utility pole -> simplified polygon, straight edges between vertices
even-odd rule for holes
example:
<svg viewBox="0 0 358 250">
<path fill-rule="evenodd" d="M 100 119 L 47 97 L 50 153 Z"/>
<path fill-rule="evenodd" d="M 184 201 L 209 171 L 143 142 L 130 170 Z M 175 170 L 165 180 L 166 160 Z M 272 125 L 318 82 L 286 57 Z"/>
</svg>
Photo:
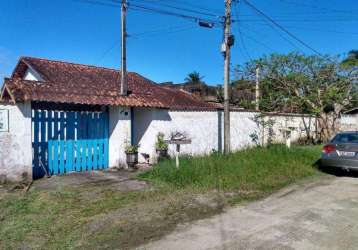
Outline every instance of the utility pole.
<svg viewBox="0 0 358 250">
<path fill-rule="evenodd" d="M 121 3 L 121 87 L 120 89 L 121 95 L 127 95 L 127 90 L 128 88 L 127 84 L 126 69 L 126 39 L 127 35 L 126 32 L 126 16 L 127 2 L 126 0 L 122 0 Z"/>
<path fill-rule="evenodd" d="M 256 82 L 255 93 L 255 97 L 256 111 L 259 111 L 259 107 L 260 91 L 260 67 L 261 66 L 257 65 L 256 70 Z"/>
<path fill-rule="evenodd" d="M 231 22 L 231 6 L 232 0 L 225 0 L 225 5 L 224 28 L 224 41 L 222 46 L 222 50 L 224 57 L 224 153 L 226 154 L 230 153 L 230 109 L 229 105 L 230 95 L 230 91 L 229 87 L 230 81 L 230 48 L 233 44 L 234 40 L 230 30 Z"/>
</svg>

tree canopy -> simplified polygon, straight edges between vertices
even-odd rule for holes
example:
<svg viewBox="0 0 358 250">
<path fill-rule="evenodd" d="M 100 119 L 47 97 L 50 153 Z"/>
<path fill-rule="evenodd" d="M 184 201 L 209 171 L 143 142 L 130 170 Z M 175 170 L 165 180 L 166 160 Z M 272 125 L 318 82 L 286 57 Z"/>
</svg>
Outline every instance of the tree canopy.
<svg viewBox="0 0 358 250">
<path fill-rule="evenodd" d="M 195 71 L 194 71 L 190 73 L 189 73 L 185 79 L 184 80 L 189 83 L 197 84 L 202 82 L 202 80 L 204 77 L 205 76 L 201 76 L 199 72 Z"/>
<path fill-rule="evenodd" d="M 342 65 L 346 67 L 358 67 L 358 50 L 351 50 L 348 54 L 347 58 L 342 61 Z"/>
<path fill-rule="evenodd" d="M 333 123 L 343 111 L 356 105 L 358 99 L 357 88 L 356 88 L 358 72 L 355 67 L 347 67 L 336 57 L 307 56 L 299 53 L 290 53 L 286 55 L 273 54 L 251 62 L 246 65 L 245 70 L 248 79 L 253 79 L 255 70 L 258 64 L 260 65 L 262 74 L 261 79 L 261 95 L 260 108 L 264 111 L 278 111 L 306 113 L 314 115 L 318 117 L 322 120 L 322 126 L 326 126 L 323 137 L 327 139 L 335 129 Z"/>
</svg>

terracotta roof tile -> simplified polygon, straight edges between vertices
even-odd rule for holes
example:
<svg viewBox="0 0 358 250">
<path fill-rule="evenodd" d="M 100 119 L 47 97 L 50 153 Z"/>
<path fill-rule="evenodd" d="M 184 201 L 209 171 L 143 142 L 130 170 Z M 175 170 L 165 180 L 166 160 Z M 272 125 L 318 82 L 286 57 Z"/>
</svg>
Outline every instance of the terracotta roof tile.
<svg viewBox="0 0 358 250">
<path fill-rule="evenodd" d="M 181 90 L 175 90 L 164 87 L 134 72 L 128 72 L 127 76 L 128 88 L 128 96 L 124 96 L 120 95 L 120 71 L 104 68 L 78 64 L 36 58 L 24 57 L 20 60 L 11 78 L 5 79 L 5 84 L 16 101 L 40 101 L 81 104 L 96 105 L 117 105 L 139 107 L 147 107 L 164 108 L 188 110 L 208 110 L 217 108 L 215 105 L 206 103 Z M 22 80 L 27 68 L 31 68 L 37 72 L 41 77 L 43 81 L 34 81 Z"/>
</svg>

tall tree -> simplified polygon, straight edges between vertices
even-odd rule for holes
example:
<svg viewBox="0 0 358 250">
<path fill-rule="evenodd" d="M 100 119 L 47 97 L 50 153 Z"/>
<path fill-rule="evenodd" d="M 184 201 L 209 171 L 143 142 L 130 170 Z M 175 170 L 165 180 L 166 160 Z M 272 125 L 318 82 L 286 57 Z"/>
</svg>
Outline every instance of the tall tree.
<svg viewBox="0 0 358 250">
<path fill-rule="evenodd" d="M 189 83 L 196 84 L 197 84 L 201 83 L 203 78 L 205 77 L 203 76 L 201 76 L 199 72 L 195 71 L 194 71 L 190 73 L 189 73 L 185 79 L 184 80 Z"/>
<path fill-rule="evenodd" d="M 307 113 L 317 116 L 320 129 L 319 134 L 321 141 L 326 141 L 336 132 L 338 119 L 341 113 L 355 102 L 357 98 L 357 94 L 354 85 L 357 80 L 358 72 L 349 68 L 344 67 L 339 60 L 339 58 L 314 56 L 307 56 L 297 53 L 291 53 L 287 55 L 274 54 L 264 57 L 260 61 L 262 71 L 261 84 L 261 88 L 262 96 L 260 105 L 262 110 L 269 111 L 285 111 Z M 253 61 L 247 65 L 246 72 L 250 77 L 254 78 L 254 71 L 256 67 L 257 61 Z"/>
<path fill-rule="evenodd" d="M 358 67 L 358 50 L 351 50 L 348 54 L 347 58 L 342 61 L 342 65 L 345 67 Z"/>
<path fill-rule="evenodd" d="M 354 72 L 358 72 L 358 50 L 351 50 L 348 54 L 347 58 L 345 58 L 342 62 L 342 66 L 347 70 L 353 71 Z M 358 79 L 356 78 L 354 79 L 353 80 L 353 90 L 352 107 L 358 107 Z"/>
</svg>

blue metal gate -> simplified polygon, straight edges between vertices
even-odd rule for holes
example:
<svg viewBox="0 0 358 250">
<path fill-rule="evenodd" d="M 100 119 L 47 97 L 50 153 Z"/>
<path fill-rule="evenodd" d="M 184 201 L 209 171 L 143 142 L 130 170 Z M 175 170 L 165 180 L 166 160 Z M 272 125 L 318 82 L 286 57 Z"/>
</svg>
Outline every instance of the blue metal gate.
<svg viewBox="0 0 358 250">
<path fill-rule="evenodd" d="M 33 109 L 32 114 L 33 136 L 33 178 L 36 179 L 43 177 L 47 173 L 51 175 L 55 175 L 67 173 L 75 171 L 87 171 L 108 168 L 109 130 L 109 120 L 107 112 L 79 111 L 62 111 Z"/>
</svg>

